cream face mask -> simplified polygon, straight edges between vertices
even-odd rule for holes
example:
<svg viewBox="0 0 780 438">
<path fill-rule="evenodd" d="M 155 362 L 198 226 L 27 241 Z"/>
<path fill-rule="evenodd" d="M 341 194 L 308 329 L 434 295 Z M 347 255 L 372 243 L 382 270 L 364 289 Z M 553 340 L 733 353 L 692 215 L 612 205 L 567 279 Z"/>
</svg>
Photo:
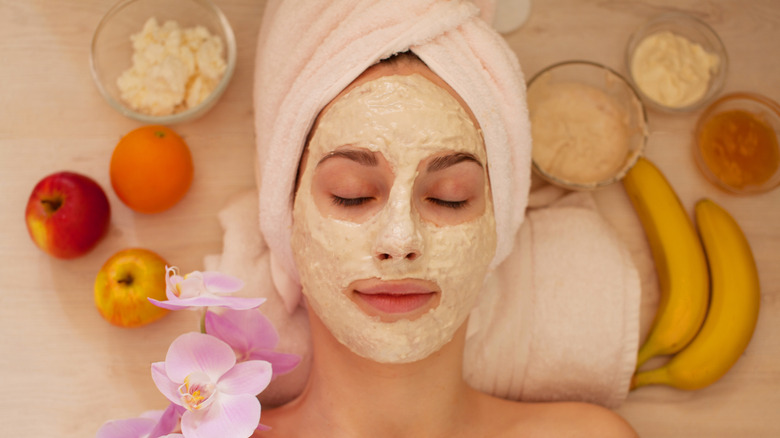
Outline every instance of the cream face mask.
<svg viewBox="0 0 780 438">
<path fill-rule="evenodd" d="M 336 338 L 357 355 L 382 363 L 406 363 L 421 360 L 448 343 L 474 306 L 495 251 L 496 233 L 487 172 L 487 158 L 481 135 L 460 103 L 449 93 L 420 74 L 382 76 L 354 88 L 336 100 L 322 115 L 310 141 L 293 209 L 292 245 L 306 302 Z M 463 195 L 461 184 L 477 195 Z M 339 173 L 339 165 L 348 171 Z M 322 176 L 332 171 L 330 179 Z"/>
</svg>

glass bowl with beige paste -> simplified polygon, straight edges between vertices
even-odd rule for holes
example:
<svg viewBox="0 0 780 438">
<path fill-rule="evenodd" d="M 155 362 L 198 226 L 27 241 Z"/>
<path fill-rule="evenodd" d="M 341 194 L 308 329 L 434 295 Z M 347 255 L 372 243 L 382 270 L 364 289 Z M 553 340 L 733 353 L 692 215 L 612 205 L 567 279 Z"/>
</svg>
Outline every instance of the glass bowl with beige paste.
<svg viewBox="0 0 780 438">
<path fill-rule="evenodd" d="M 723 88 L 727 76 L 729 61 L 725 46 L 713 28 L 703 21 L 691 15 L 679 12 L 667 12 L 652 18 L 639 27 L 629 38 L 626 48 L 626 67 L 629 73 L 628 78 L 648 106 L 669 113 L 683 113 L 697 110 L 715 98 Z"/>
<path fill-rule="evenodd" d="M 529 81 L 527 95 L 533 142 L 532 157 L 534 171 L 547 181 L 571 190 L 586 190 L 599 188 L 621 180 L 643 152 L 647 137 L 647 121 L 645 109 L 635 89 L 620 74 L 605 66 L 590 61 L 566 61 L 549 66 L 537 74 Z"/>
</svg>

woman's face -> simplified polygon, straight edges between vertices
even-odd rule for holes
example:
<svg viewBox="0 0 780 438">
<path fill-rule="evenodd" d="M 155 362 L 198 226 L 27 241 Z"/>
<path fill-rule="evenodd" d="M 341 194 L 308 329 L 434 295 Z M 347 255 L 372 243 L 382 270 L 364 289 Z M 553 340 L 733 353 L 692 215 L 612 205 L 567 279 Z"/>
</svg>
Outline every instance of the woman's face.
<svg viewBox="0 0 780 438">
<path fill-rule="evenodd" d="M 476 123 L 452 90 L 421 63 L 389 67 L 380 65 L 367 71 L 323 110 L 314 128 L 301 167 L 300 182 L 294 203 L 292 244 L 305 296 L 311 308 L 339 341 L 357 354 L 382 363 L 416 362 L 443 347 L 465 321 L 476 300 L 495 251 L 496 235 L 483 140 Z"/>
</svg>

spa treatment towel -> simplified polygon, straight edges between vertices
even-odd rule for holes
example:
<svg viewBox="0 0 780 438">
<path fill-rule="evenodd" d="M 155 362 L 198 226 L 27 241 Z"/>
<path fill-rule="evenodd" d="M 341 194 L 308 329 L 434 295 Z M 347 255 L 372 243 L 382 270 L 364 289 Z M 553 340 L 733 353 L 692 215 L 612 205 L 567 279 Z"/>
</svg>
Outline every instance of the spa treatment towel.
<svg viewBox="0 0 780 438">
<path fill-rule="evenodd" d="M 305 357 L 297 370 L 274 381 L 262 397 L 271 405 L 285 402 L 302 390 L 308 370 L 309 344 L 308 329 L 290 243 L 292 194 L 298 162 L 308 132 L 319 111 L 366 68 L 396 53 L 411 50 L 463 98 L 481 125 L 487 153 L 499 245 L 482 298 L 470 316 L 465 357 L 465 379 L 476 388 L 494 395 L 517 400 L 584 400 L 615 408 L 625 399 L 636 356 L 639 328 L 640 281 L 632 258 L 610 224 L 600 214 L 590 193 L 565 194 L 542 185 L 531 191 L 530 134 L 523 73 L 512 50 L 484 19 L 493 14 L 490 0 L 479 1 L 483 9 L 466 0 L 336 0 L 332 1 L 272 0 L 267 3 L 258 40 L 254 94 L 257 149 L 257 190 L 237 195 L 219 215 L 225 232 L 223 253 L 205 258 L 206 268 L 238 276 L 246 282 L 244 294 L 269 298 L 262 308 L 281 333 L 280 349 Z"/>
</svg>

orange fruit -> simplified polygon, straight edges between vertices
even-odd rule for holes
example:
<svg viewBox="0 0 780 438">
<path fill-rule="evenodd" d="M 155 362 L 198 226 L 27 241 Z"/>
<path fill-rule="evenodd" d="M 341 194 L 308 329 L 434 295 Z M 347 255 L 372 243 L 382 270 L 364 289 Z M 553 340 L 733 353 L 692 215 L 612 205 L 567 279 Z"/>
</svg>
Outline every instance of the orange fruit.
<svg viewBox="0 0 780 438">
<path fill-rule="evenodd" d="M 151 125 L 138 128 L 126 134 L 118 143 L 113 152 L 110 163 L 110 177 L 112 186 L 119 199 L 130 208 L 140 213 L 157 213 L 168 209 L 181 200 L 188 190 L 192 182 L 194 170 L 192 158 L 188 145 L 176 132 L 164 126 Z"/>
</svg>

